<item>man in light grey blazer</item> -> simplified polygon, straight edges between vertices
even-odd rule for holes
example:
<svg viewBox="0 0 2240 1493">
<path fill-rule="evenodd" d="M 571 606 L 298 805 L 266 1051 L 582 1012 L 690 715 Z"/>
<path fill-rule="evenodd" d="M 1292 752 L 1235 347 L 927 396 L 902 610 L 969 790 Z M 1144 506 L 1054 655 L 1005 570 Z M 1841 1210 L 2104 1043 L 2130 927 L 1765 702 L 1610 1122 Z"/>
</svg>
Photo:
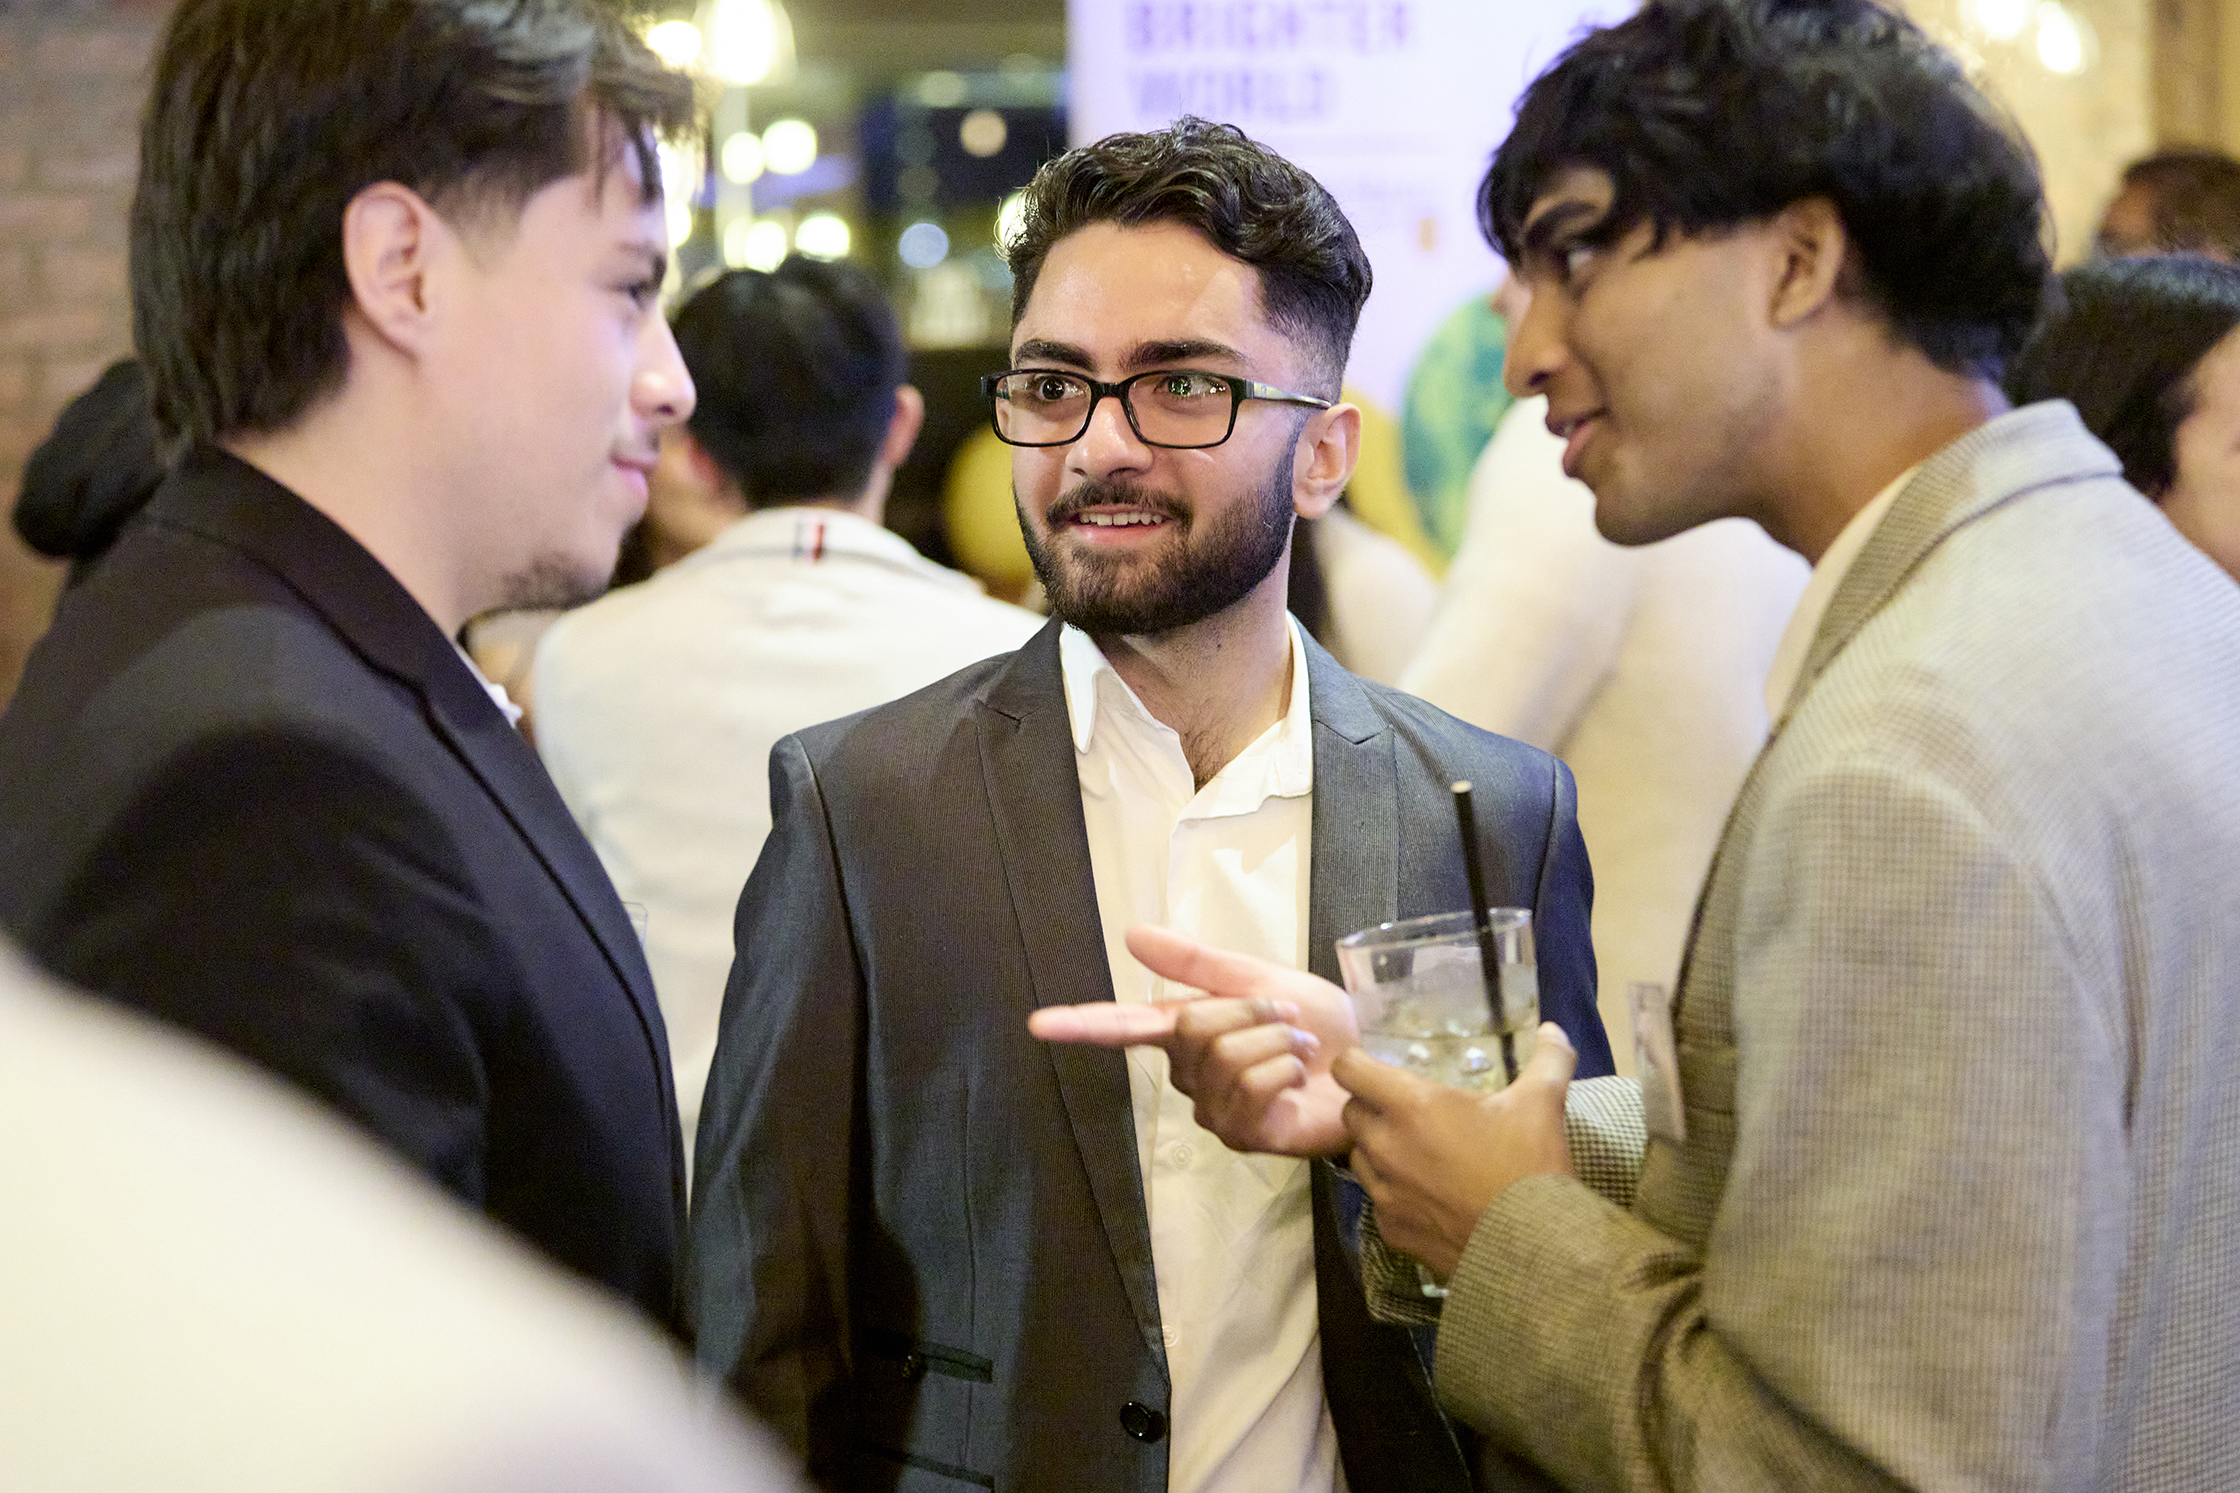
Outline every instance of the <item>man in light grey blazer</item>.
<svg viewBox="0 0 2240 1493">
<path fill-rule="evenodd" d="M 1370 1273 L 1387 1316 L 1415 1316 L 1387 1245 L 1447 1276 L 1434 1378 L 1448 1408 L 1574 1489 L 2195 1489 L 2240 1484 L 2240 1043 L 2231 1000 L 2240 978 L 2240 593 L 2133 491 L 2064 403 L 2006 412 L 1991 377 L 2022 340 L 2046 273 L 2037 175 L 2026 150 L 1912 25 L 1863 3 L 1658 3 L 1580 43 L 1531 88 L 1482 193 L 1491 232 L 1536 292 L 1509 356 L 1512 388 L 1541 394 L 1611 538 L 1642 543 L 1724 515 L 1750 516 L 1817 565 L 1773 679 L 1775 731 L 1741 791 L 1710 874 L 1678 994 L 1676 1062 L 1645 1084 L 1646 1156 L 1612 1158 L 1609 1084 L 1572 1087 L 1552 1042 L 1517 1086 L 1485 1102 L 1435 1089 L 1347 1051 L 1330 1071 L 1354 1096 L 1342 1115 L 1286 1124 L 1350 1155 L 1376 1206 Z M 1273 1028 L 1224 1000 L 1170 1042 L 1225 1139 L 1264 1144 Z M 1176 944 L 1154 963 L 1217 994 L 1292 1002 L 1331 1051 L 1350 1035 L 1343 1002 L 1305 977 Z"/>
<path fill-rule="evenodd" d="M 1026 1027 L 1039 1005 L 1151 1000 L 1161 992 L 1124 944 L 1141 920 L 1242 940 L 1283 962 L 1333 972 L 1335 938 L 1382 921 L 1468 905 L 1449 782 L 1474 779 L 1492 896 L 1536 911 L 1543 1001 L 1597 1071 L 1608 1072 L 1587 935 L 1589 882 L 1568 772 L 1549 755 L 1477 730 L 1340 669 L 1285 614 L 1292 521 L 1327 510 L 1351 471 L 1359 412 L 1334 401 L 1369 271 L 1350 225 L 1312 178 L 1228 128 L 1186 119 L 1168 132 L 1114 137 L 1046 165 L 1010 249 L 1019 299 L 1010 370 L 987 380 L 996 431 L 1012 444 L 1022 521 L 1058 619 L 1025 646 L 879 709 L 789 736 L 772 753 L 773 829 L 739 903 L 732 967 L 700 1129 L 688 1295 L 701 1359 L 786 1437 L 826 1487 L 1125 1493 L 1466 1493 L 1470 1456 L 1441 1417 L 1410 1334 L 1368 1319 L 1340 1180 L 1326 1167 L 1231 1154 L 1200 1128 L 1157 1064 L 1036 1043 Z"/>
</svg>

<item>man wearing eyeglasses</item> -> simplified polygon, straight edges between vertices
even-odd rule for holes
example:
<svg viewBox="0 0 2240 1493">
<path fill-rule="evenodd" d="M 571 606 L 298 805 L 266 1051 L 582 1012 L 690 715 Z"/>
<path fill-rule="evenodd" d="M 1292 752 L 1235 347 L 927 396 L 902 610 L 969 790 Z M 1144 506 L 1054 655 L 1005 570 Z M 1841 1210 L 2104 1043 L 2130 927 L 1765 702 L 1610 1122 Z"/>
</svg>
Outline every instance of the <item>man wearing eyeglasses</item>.
<svg viewBox="0 0 2240 1493">
<path fill-rule="evenodd" d="M 1335 401 L 1370 269 L 1344 214 L 1311 178 L 1231 129 L 1187 120 L 1160 134 L 1115 136 L 1052 161 L 1029 188 L 1024 226 L 1006 247 L 1016 280 L 1011 368 L 985 381 L 996 433 L 1012 445 L 1020 521 L 1057 618 L 1026 646 L 889 706 L 783 740 L 772 755 L 773 830 L 739 907 L 733 969 L 700 1130 L 690 1304 L 703 1361 L 793 1442 L 825 1486 L 1212 1492 L 1467 1488 L 1469 1456 L 1438 1413 L 1411 1337 L 1367 1320 L 1347 1236 L 1358 1207 L 1328 1164 L 1240 1156 L 1202 1129 L 1158 1059 L 1036 1043 L 1026 1021 L 1038 1006 L 1173 996 L 1127 953 L 1128 929 L 1149 922 L 1330 974 L 1337 937 L 1379 922 L 1468 905 L 1449 783 L 1473 779 L 1492 899 L 1535 910 L 1544 1012 L 1567 1028 L 1587 1070 L 1609 1071 L 1587 931 L 1589 880 L 1568 774 L 1554 759 L 1346 674 L 1285 615 L 1290 532 L 1334 503 L 1354 464 L 1359 412 Z"/>
</svg>

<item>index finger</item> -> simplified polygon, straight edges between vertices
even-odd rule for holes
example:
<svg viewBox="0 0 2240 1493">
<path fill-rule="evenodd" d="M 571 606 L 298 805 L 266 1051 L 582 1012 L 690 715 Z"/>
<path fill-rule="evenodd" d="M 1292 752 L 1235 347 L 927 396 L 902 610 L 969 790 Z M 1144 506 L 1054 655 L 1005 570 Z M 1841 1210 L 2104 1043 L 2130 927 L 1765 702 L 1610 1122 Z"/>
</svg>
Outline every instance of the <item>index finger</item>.
<svg viewBox="0 0 2240 1493">
<path fill-rule="evenodd" d="M 1030 1014 L 1028 1025 L 1030 1034 L 1045 1041 L 1113 1047 L 1163 1042 L 1174 1033 L 1176 1003 L 1145 1004 L 1101 1001 L 1076 1005 L 1043 1007 Z"/>
<path fill-rule="evenodd" d="M 1222 950 L 1153 924 L 1136 924 L 1127 931 L 1126 942 L 1131 954 L 1152 972 L 1176 984 L 1219 997 L 1249 998 L 1263 992 L 1271 972 L 1281 970 L 1255 958 Z"/>
</svg>

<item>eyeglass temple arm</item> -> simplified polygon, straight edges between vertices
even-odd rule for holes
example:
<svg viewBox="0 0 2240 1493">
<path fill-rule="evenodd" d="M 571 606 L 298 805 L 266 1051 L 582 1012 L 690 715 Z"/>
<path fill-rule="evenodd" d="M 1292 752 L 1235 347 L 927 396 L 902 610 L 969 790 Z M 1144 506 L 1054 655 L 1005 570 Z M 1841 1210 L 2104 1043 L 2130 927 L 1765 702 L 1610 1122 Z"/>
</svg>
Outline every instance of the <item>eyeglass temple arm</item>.
<svg viewBox="0 0 2240 1493">
<path fill-rule="evenodd" d="M 1294 404 L 1320 409 L 1333 408 L 1333 402 L 1321 398 L 1293 393 L 1274 386 L 1247 379 L 1240 380 L 1246 397 L 1264 401 Z"/>
</svg>

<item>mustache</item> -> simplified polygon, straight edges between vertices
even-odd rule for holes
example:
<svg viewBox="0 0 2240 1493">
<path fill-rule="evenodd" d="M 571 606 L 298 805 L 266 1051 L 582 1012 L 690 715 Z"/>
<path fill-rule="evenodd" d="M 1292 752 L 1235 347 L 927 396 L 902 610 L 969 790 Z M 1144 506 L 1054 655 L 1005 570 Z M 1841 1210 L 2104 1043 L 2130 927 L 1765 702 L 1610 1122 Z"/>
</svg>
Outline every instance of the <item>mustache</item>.
<svg viewBox="0 0 2240 1493">
<path fill-rule="evenodd" d="M 1045 512 L 1046 521 L 1053 528 L 1073 520 L 1091 508 L 1120 506 L 1135 507 L 1183 524 L 1191 518 L 1188 506 L 1176 496 L 1151 489 L 1097 479 L 1087 479 L 1054 500 Z"/>
</svg>

